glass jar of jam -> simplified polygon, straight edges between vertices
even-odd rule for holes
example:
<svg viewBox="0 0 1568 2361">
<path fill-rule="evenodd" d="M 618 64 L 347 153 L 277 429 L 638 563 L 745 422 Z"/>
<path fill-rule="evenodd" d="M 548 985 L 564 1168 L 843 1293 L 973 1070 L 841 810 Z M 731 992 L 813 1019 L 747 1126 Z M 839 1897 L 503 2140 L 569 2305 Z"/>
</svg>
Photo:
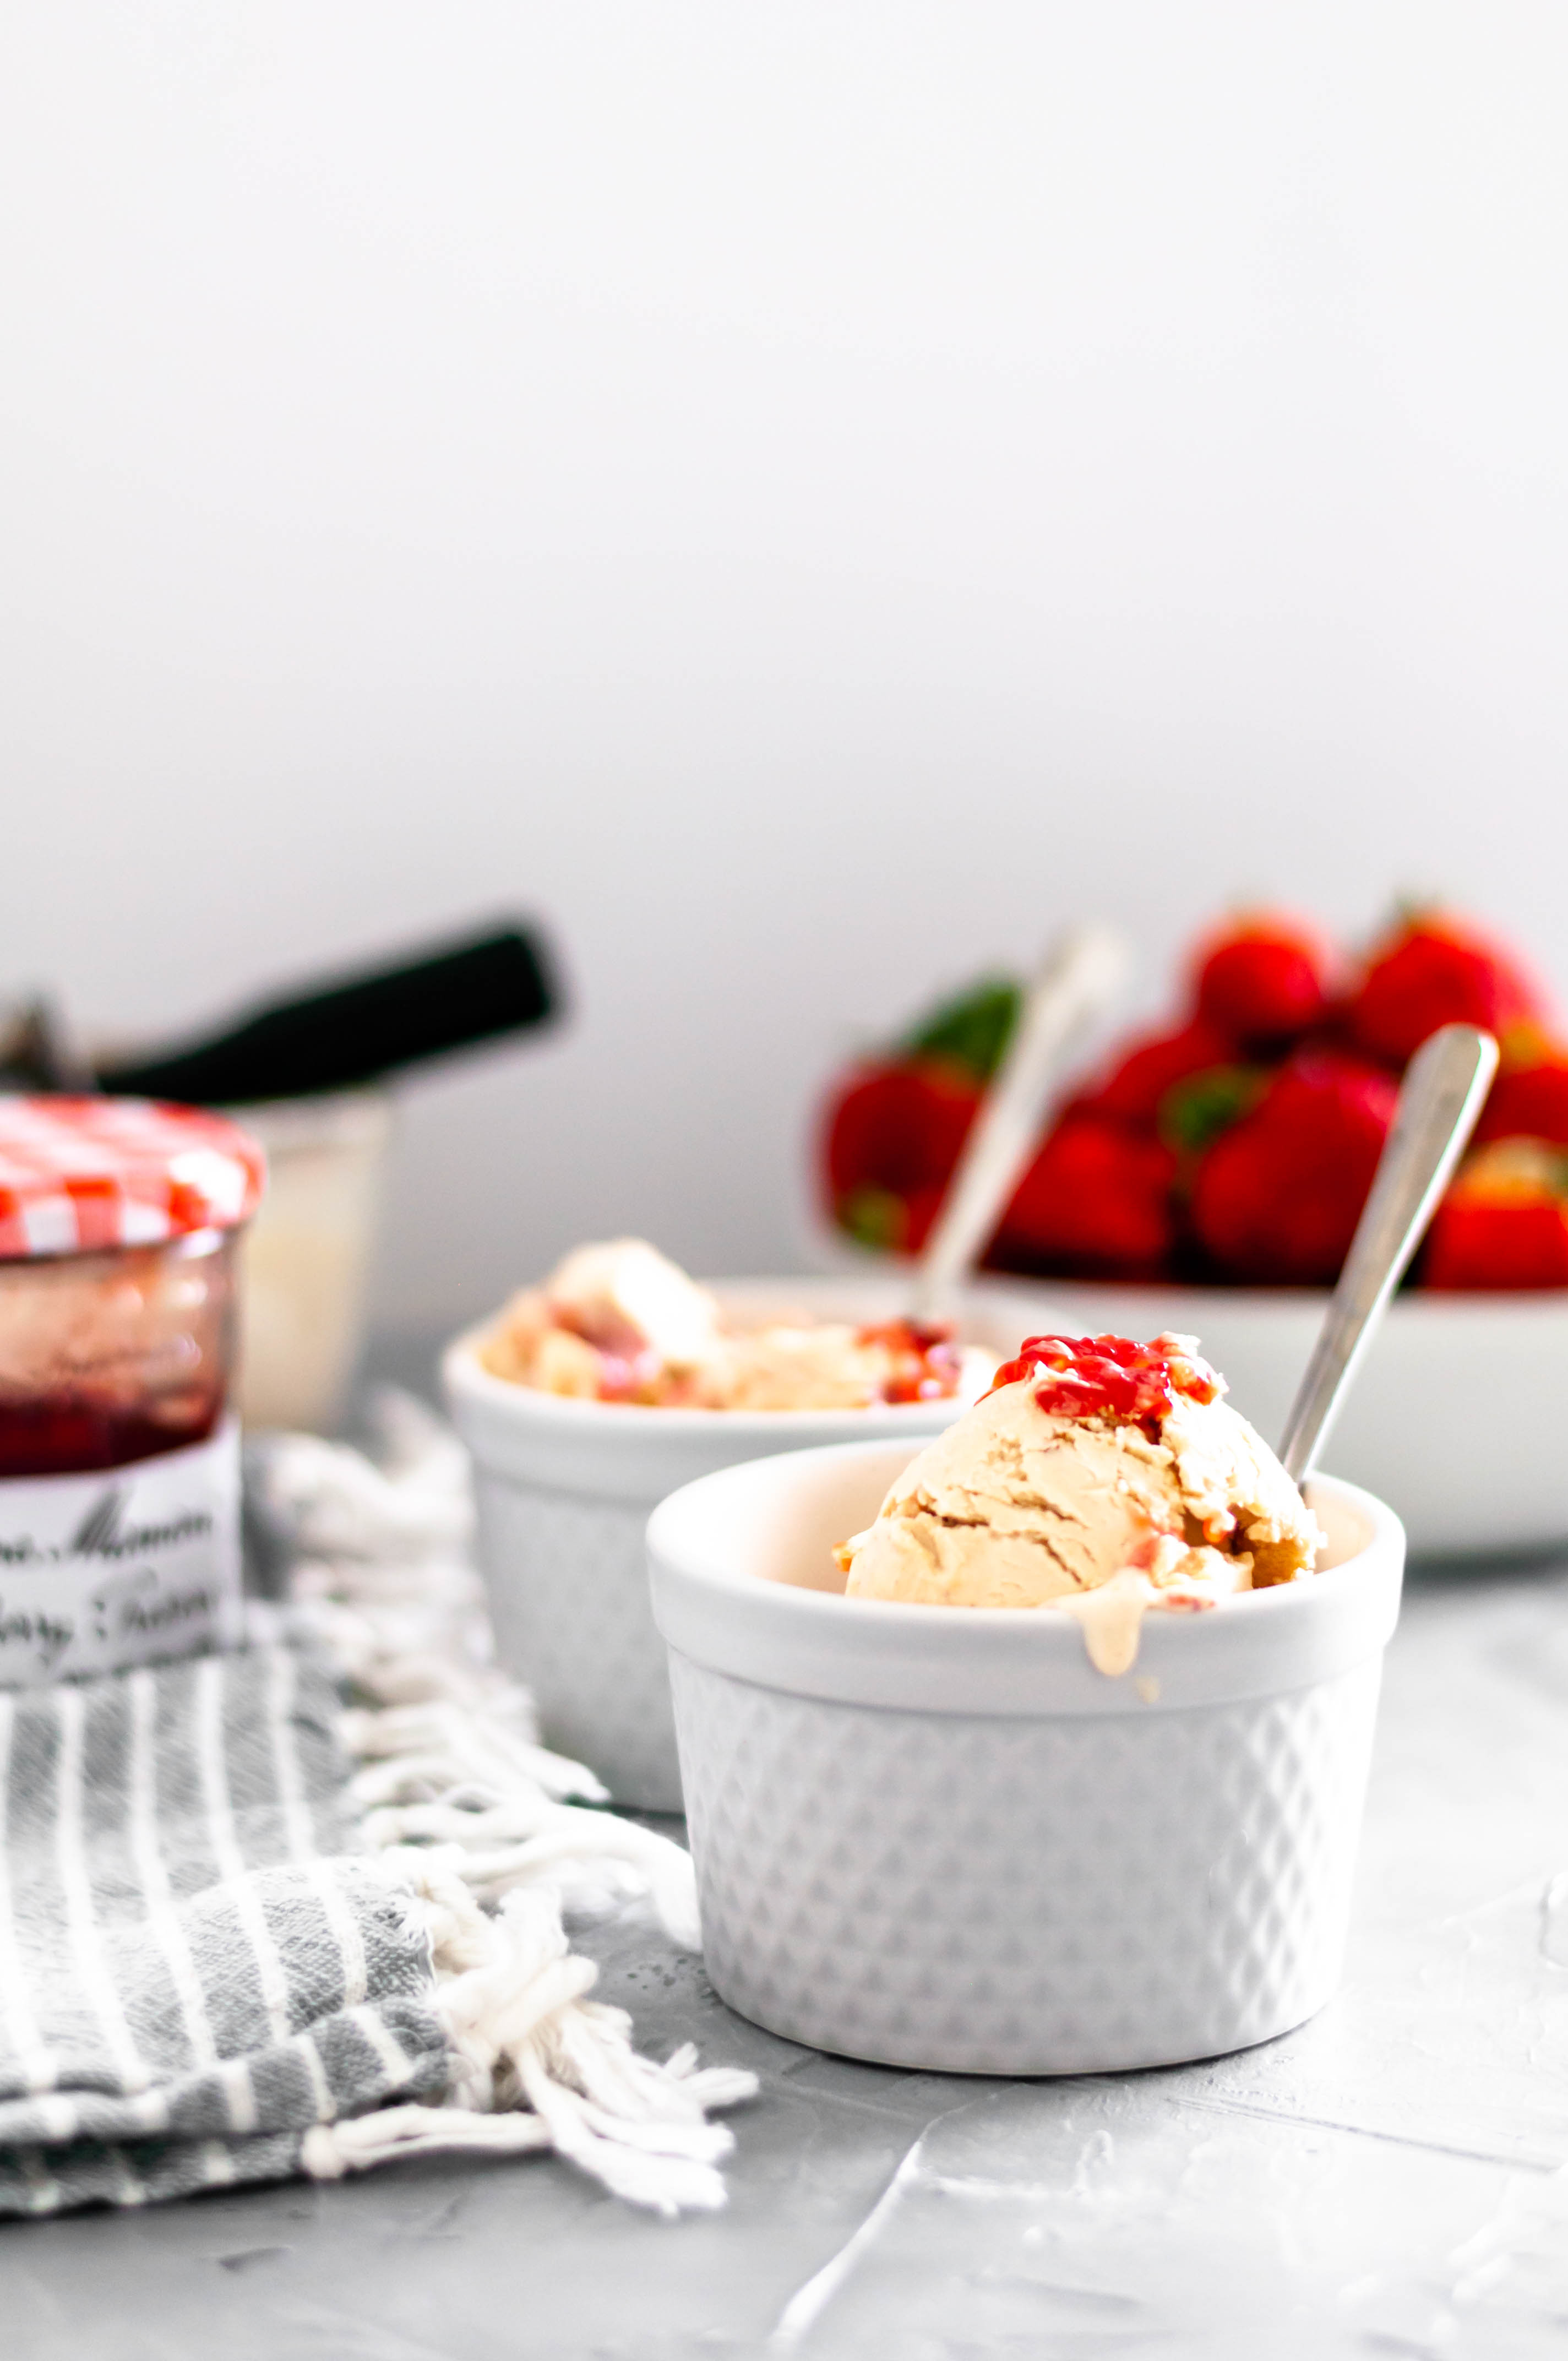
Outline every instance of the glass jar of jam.
<svg viewBox="0 0 1568 2361">
<path fill-rule="evenodd" d="M 0 1097 L 0 1687 L 24 1686 L 235 1644 L 240 1619 L 238 1431 L 226 1405 L 236 1344 L 236 1242 L 262 1192 L 262 1151 L 235 1125 L 203 1112 L 126 1099 Z"/>
</svg>

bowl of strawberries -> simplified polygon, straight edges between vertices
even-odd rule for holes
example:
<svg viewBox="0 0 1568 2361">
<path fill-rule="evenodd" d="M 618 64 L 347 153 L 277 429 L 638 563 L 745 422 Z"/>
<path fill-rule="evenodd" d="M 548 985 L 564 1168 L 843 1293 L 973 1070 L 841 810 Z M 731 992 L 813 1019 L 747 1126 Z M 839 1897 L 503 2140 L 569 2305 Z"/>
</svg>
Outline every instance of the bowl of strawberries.
<svg viewBox="0 0 1568 2361">
<path fill-rule="evenodd" d="M 1503 1061 L 1475 1136 L 1330 1444 L 1333 1471 L 1392 1501 L 1422 1554 L 1541 1549 L 1568 1540 L 1568 1056 L 1545 993 L 1514 952 L 1446 910 L 1406 909 L 1362 956 L 1343 957 L 1312 925 L 1273 912 L 1244 913 L 1211 929 L 1188 960 L 1171 1019 L 1122 1041 L 1060 1101 L 983 1257 L 986 1290 L 1014 1303 L 1020 1329 L 1193 1333 L 1229 1375 L 1236 1405 L 1267 1435 L 1277 1436 L 1370 1186 L 1407 1062 L 1433 1030 L 1453 1020 L 1479 1024 L 1498 1036 Z M 892 1047 L 859 1060 L 835 1081 L 823 1114 L 818 1162 L 824 1239 L 838 1260 L 916 1255 L 928 1232 L 1020 1004 L 1017 984 L 998 975 L 943 1003 Z"/>
</svg>

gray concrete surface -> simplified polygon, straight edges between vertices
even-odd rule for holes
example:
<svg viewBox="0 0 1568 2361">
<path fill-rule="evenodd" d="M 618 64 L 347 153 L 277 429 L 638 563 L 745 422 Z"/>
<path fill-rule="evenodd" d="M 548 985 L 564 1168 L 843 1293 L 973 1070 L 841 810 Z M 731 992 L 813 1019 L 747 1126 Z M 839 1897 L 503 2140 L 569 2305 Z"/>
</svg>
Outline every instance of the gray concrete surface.
<svg viewBox="0 0 1568 2361">
<path fill-rule="evenodd" d="M 699 1967 L 645 1934 L 600 1934 L 604 1992 L 633 2010 L 643 2044 L 659 2050 L 695 2037 L 707 2059 L 755 2065 L 762 2095 L 731 2119 L 738 2139 L 727 2213 L 670 2224 L 630 2213 L 554 2159 L 401 2166 L 351 2184 L 221 2195 L 141 2216 L 101 2215 L 0 2229 L 0 2353 L 6 2361 L 707 2361 L 762 2355 L 939 2361 L 1021 2355 L 1066 2361 L 1337 2361 L 1337 2356 L 1530 2361 L 1568 2351 L 1568 1569 L 1418 1575 L 1390 1659 L 1348 1971 L 1342 1996 L 1313 2025 L 1261 2050 L 1183 2070 L 1127 2077 L 1011 2084 L 888 2072 L 804 2051 L 735 2019 L 709 1993 Z"/>
</svg>

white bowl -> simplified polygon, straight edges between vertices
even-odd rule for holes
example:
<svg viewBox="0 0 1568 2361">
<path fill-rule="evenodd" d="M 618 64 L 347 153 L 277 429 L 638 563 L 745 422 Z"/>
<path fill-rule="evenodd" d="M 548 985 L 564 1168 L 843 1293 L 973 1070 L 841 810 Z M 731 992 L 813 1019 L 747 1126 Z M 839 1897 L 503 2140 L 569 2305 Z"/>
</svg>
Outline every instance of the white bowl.
<svg viewBox="0 0 1568 2361">
<path fill-rule="evenodd" d="M 681 1793 L 665 1655 L 649 1609 L 644 1531 L 650 1511 L 667 1493 L 710 1471 L 766 1455 L 853 1438 L 903 1438 L 903 1459 L 960 1412 L 961 1402 L 938 1401 L 861 1410 L 740 1412 L 606 1404 L 545 1395 L 491 1375 L 477 1357 L 485 1327 L 458 1337 L 443 1357 L 443 1382 L 453 1419 L 475 1458 L 480 1556 L 501 1659 L 533 1690 L 546 1741 L 598 1771 L 617 1801 L 653 1810 L 679 1810 Z M 710 1281 L 728 1313 L 743 1323 L 797 1308 L 818 1319 L 887 1320 L 905 1307 L 905 1283 L 882 1277 L 866 1280 Z M 964 1322 L 965 1337 L 1010 1353 L 1018 1342 L 979 1315 Z"/>
<path fill-rule="evenodd" d="M 1568 1456 L 1561 1440 L 1568 1422 L 1568 1293 L 1468 1296 L 1415 1291 L 1392 1302 L 1329 1438 L 1326 1455 L 1338 1473 L 1390 1502 L 1404 1523 L 1412 1556 L 1454 1556 L 1552 1547 L 1568 1540 Z M 1204 1355 L 1226 1378 L 1234 1405 L 1276 1445 L 1329 1302 L 1326 1290 L 1252 1290 L 1022 1280 L 1000 1276 L 982 1284 L 997 1318 L 1025 1334 L 1042 1327 L 1149 1336 L 1168 1328 L 1199 1335 Z"/>
<path fill-rule="evenodd" d="M 1552 1548 L 1568 1541 L 1568 1458 L 1561 1441 L 1568 1423 L 1568 1290 L 1466 1294 L 1414 1291 L 1391 1303 L 1331 1435 L 1327 1454 L 1338 1472 L 1391 1503 L 1406 1526 L 1410 1554 L 1423 1558 Z M 1227 1379 L 1234 1406 L 1276 1445 L 1327 1307 L 1327 1290 L 1208 1288 L 1027 1279 L 998 1274 L 977 1280 L 973 1297 L 1018 1336 L 1051 1330 L 1151 1336 L 1167 1328 L 1199 1335 L 1204 1354 Z M 809 1249 L 817 1265 L 849 1274 L 906 1268 L 818 1224 L 810 1235 Z"/>
<path fill-rule="evenodd" d="M 1397 1619 L 1405 1543 L 1393 1511 L 1352 1486 L 1323 1478 L 1310 1494 L 1330 1537 L 1329 1571 L 1189 1615 L 1150 1614 L 1132 1675 L 1110 1680 L 1092 1670 L 1076 1621 L 1048 1609 L 962 1609 L 844 1598 L 829 1544 L 866 1525 L 904 1460 L 899 1448 L 868 1442 L 728 1468 L 663 1501 L 648 1526 L 655 1617 L 667 1642 L 708 1972 L 728 2004 L 776 2033 L 817 2048 L 904 2068 L 1002 2074 L 1074 2073 L 1161 2066 L 1243 2048 L 1287 2031 L 1323 2005 L 1340 1972 L 1383 1652 Z"/>
</svg>

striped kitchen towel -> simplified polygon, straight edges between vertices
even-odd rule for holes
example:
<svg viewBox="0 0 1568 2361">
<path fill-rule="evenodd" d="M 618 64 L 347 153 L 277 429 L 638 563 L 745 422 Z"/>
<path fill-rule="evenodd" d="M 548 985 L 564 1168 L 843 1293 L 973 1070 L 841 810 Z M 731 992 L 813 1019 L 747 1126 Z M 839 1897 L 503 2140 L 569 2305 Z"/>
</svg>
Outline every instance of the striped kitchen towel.
<svg viewBox="0 0 1568 2361">
<path fill-rule="evenodd" d="M 639 2056 L 624 2013 L 589 2000 L 594 1964 L 571 1953 L 563 1907 L 637 1891 L 674 1938 L 696 1940 L 690 1859 L 667 1838 L 563 1798 L 596 1789 L 590 1775 L 538 1750 L 502 1684 L 468 1697 L 450 1684 L 479 1677 L 426 1650 L 416 1670 L 377 1633 L 401 1633 L 416 1563 L 404 1556 L 314 1568 L 316 1638 L 323 1609 L 360 1639 L 359 1694 L 378 1706 L 378 1668 L 403 1703 L 345 1711 L 334 1668 L 282 1643 L 0 1697 L 0 2214 L 45 2214 L 98 2202 L 127 2206 L 302 2171 L 324 2179 L 420 2151 L 554 2149 L 621 2196 L 667 2213 L 724 2202 L 717 2163 L 732 2141 L 707 2114 L 751 2093 L 751 2075 Z M 410 1500 L 352 1453 L 302 1443 L 300 1483 L 320 1509 L 350 1488 L 365 1525 L 384 1482 L 383 1515 L 411 1524 Z"/>
<path fill-rule="evenodd" d="M 430 1948 L 377 1858 L 358 1852 L 347 1803 L 347 1768 L 334 1735 L 339 1701 L 326 1678 L 276 1647 L 0 1697 L 0 2213 L 46 2213 L 98 2200 L 129 2204 L 295 2170 L 308 2129 L 403 2097 L 439 2096 L 447 2085 L 447 2037 L 433 2008 Z"/>
</svg>

